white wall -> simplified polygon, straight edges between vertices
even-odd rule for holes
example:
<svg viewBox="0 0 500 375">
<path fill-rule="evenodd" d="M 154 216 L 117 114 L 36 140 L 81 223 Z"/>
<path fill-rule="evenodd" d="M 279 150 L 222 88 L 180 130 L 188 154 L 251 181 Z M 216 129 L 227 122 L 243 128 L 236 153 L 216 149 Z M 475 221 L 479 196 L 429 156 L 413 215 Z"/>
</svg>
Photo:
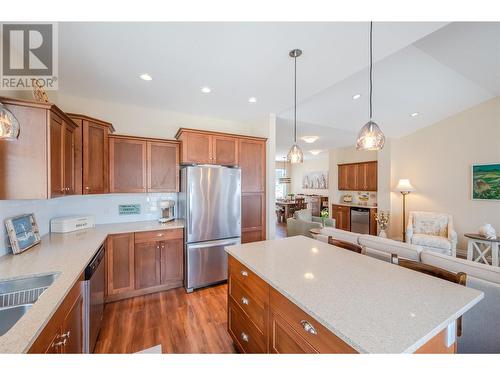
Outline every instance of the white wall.
<svg viewBox="0 0 500 375">
<path fill-rule="evenodd" d="M 328 189 L 306 189 L 302 187 L 303 178 L 306 173 L 312 172 L 316 172 L 329 171 L 329 160 L 327 156 L 323 158 L 306 160 L 302 163 L 298 164 L 291 164 L 290 175 L 291 179 L 290 192 L 296 194 L 312 194 L 324 196 L 328 196 Z"/>
<path fill-rule="evenodd" d="M 135 221 L 154 220 L 160 217 L 160 212 L 157 207 L 157 199 L 170 199 L 177 200 L 177 193 L 164 194 L 156 193 L 154 194 L 112 194 L 100 195 L 72 196 L 46 200 L 0 200 L 0 221 L 2 224 L 2 228 L 0 232 L 0 256 L 10 252 L 8 248 L 8 237 L 3 222 L 5 218 L 27 213 L 34 213 L 42 236 L 49 232 L 49 228 L 50 219 L 56 217 L 72 215 L 94 215 L 97 224 Z M 118 215 L 118 207 L 121 204 L 141 204 L 141 215 Z"/>
<path fill-rule="evenodd" d="M 416 191 L 407 196 L 407 211 L 418 210 L 445 212 L 453 215 L 456 229 L 459 235 L 459 249 L 467 248 L 463 233 L 474 232 L 484 223 L 491 223 L 500 234 L 500 201 L 475 201 L 471 199 L 471 165 L 478 163 L 500 163 L 500 97 L 497 97 L 402 138 L 393 140 L 391 146 L 391 185 L 394 190 L 399 178 L 409 178 Z M 396 237 L 401 236 L 402 226 L 401 207 L 402 201 L 400 193 L 394 191 L 390 195 L 392 214 L 390 234 Z"/>
</svg>

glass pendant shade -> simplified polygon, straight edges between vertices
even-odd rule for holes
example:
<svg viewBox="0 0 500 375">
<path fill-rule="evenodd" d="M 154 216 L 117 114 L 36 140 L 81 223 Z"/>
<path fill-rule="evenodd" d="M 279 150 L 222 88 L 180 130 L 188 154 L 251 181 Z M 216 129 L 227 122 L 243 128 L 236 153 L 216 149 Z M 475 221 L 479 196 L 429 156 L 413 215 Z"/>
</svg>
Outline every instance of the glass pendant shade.
<svg viewBox="0 0 500 375">
<path fill-rule="evenodd" d="M 9 140 L 14 140 L 18 138 L 20 130 L 20 126 L 18 121 L 14 115 L 6 108 L 0 103 L 0 139 Z"/>
<path fill-rule="evenodd" d="M 384 145 L 385 141 L 385 136 L 384 134 L 376 123 L 372 121 L 368 121 L 361 129 L 358 135 L 356 145 L 357 150 L 373 151 L 382 149 Z"/>
<path fill-rule="evenodd" d="M 294 144 L 288 153 L 287 158 L 288 162 L 295 164 L 296 163 L 302 163 L 303 161 L 303 153 L 299 146 L 296 144 Z"/>
</svg>

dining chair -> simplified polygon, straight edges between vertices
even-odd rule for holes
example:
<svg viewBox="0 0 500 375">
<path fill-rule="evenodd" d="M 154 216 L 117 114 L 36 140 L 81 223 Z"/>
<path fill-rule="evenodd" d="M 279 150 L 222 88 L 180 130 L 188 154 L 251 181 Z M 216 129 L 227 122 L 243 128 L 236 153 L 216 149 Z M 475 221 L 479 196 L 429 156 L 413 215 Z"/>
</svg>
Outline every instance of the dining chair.
<svg viewBox="0 0 500 375">
<path fill-rule="evenodd" d="M 401 259 L 395 254 L 391 254 L 391 263 L 419 272 L 442 279 L 451 282 L 464 286 L 466 285 L 467 274 L 463 272 L 454 273 L 444 269 L 415 261 L 405 259 Z M 460 337 L 462 333 L 462 317 L 457 319 L 457 337 Z"/>
<path fill-rule="evenodd" d="M 328 239 L 328 243 L 331 245 L 339 247 L 360 254 L 362 254 L 362 247 L 356 244 L 349 242 L 336 239 L 332 238 L 334 237 L 329 236 Z"/>
</svg>

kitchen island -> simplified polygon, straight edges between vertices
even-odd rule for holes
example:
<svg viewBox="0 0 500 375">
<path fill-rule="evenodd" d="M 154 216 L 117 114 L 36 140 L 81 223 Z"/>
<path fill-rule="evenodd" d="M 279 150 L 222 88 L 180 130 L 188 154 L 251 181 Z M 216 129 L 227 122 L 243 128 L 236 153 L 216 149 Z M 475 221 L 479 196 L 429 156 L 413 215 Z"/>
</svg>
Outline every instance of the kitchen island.
<svg viewBox="0 0 500 375">
<path fill-rule="evenodd" d="M 397 353 L 431 352 L 454 353 L 456 346 L 456 320 L 484 298 L 482 292 L 455 284 L 382 261 L 352 252 L 304 236 L 297 236 L 284 239 L 266 241 L 226 247 L 229 258 L 228 317 L 228 330 L 237 348 L 242 352 L 309 353 Z"/>
</svg>

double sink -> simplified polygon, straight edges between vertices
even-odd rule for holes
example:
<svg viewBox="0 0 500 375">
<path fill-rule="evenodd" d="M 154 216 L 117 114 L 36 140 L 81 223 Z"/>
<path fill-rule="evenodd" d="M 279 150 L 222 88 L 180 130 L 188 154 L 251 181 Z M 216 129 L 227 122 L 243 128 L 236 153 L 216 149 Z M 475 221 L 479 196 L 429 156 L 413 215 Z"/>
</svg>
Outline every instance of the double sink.
<svg viewBox="0 0 500 375">
<path fill-rule="evenodd" d="M 49 273 L 46 274 L 8 280 L 0 280 L 0 337 L 4 334 L 30 309 L 40 296 L 56 279 L 60 273 Z"/>
</svg>

